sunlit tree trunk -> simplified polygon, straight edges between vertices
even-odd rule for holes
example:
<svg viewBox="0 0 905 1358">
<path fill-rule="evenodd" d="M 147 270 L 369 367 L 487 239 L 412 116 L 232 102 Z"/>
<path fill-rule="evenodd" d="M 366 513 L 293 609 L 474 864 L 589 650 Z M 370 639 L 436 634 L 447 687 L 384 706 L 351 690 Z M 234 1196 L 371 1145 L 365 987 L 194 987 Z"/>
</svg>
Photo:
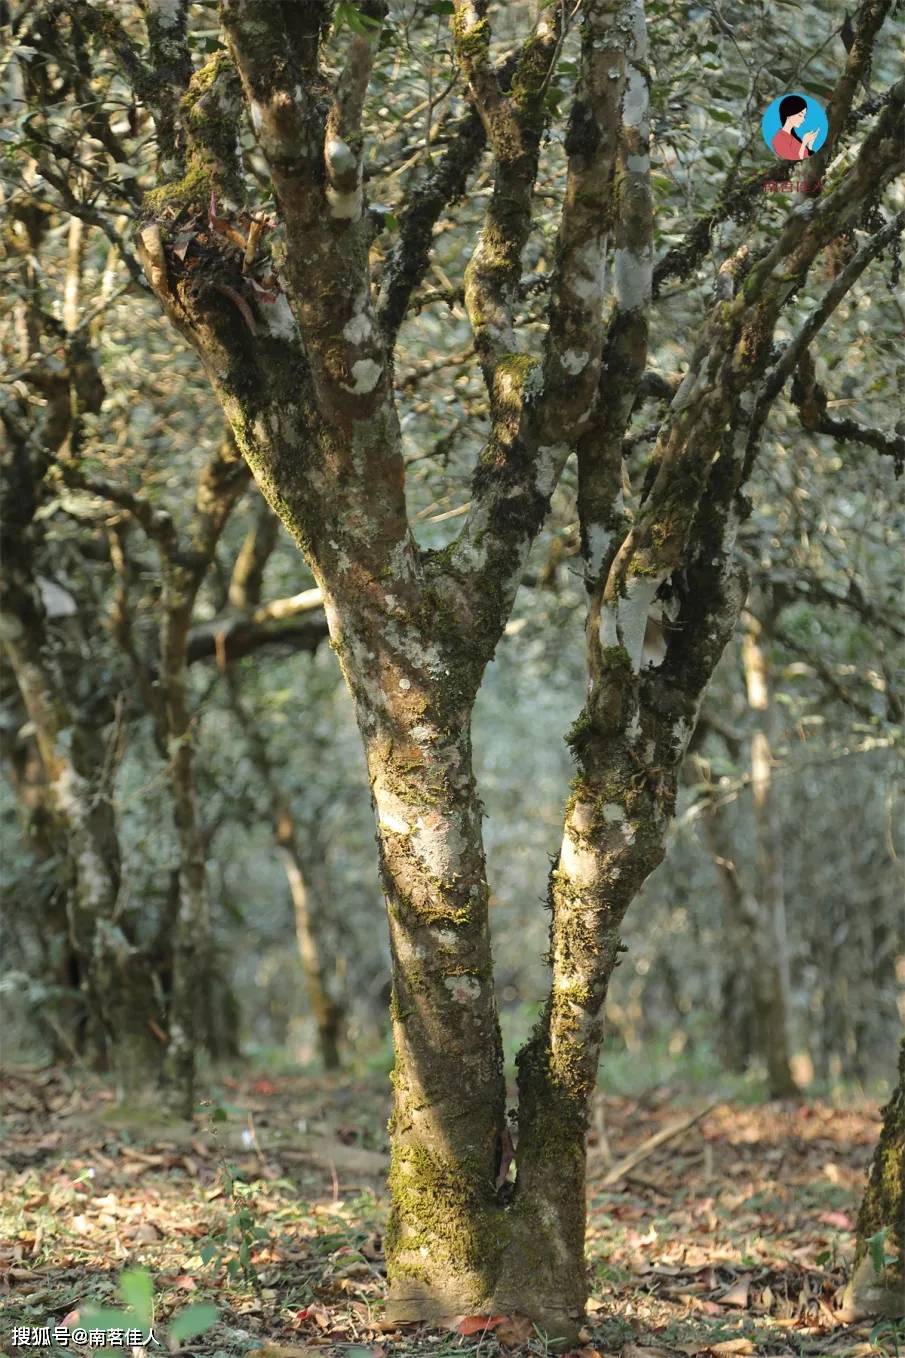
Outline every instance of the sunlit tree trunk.
<svg viewBox="0 0 905 1358">
<path fill-rule="evenodd" d="M 751 786 L 756 832 L 758 891 L 750 900 L 752 919 L 751 938 L 755 960 L 751 975 L 760 1047 L 766 1063 L 769 1095 L 774 1098 L 786 1098 L 798 1092 L 791 1070 L 789 1040 L 790 983 L 783 869 L 782 826 L 773 781 L 773 761 L 771 742 L 774 719 L 767 637 L 762 624 L 749 613 L 746 617 L 742 647 L 742 654 L 749 708 L 754 725 L 751 737 Z"/>
<path fill-rule="evenodd" d="M 368 22 L 344 37 L 343 70 L 328 83 L 319 59 L 328 6 L 253 6 L 224 0 L 221 11 L 228 48 L 192 76 L 179 103 L 188 170 L 150 195 L 137 237 L 141 266 L 166 313 L 197 350 L 261 490 L 311 563 L 362 733 L 376 816 L 393 960 L 394 1091 L 391 1224 L 387 1242 L 390 1317 L 414 1319 L 489 1310 L 526 1312 L 552 1335 L 575 1341 L 584 1309 L 585 1140 L 602 1032 L 602 1013 L 625 911 L 663 855 L 679 771 L 711 674 L 738 619 L 747 585 L 733 550 L 747 479 L 770 404 L 791 373 L 772 352 L 779 312 L 824 246 L 855 219 L 902 162 L 893 134 L 905 87 L 887 101 L 851 165 L 816 204 L 788 213 L 769 248 L 754 256 L 745 245 L 721 267 L 716 300 L 688 347 L 686 371 L 662 424 L 631 515 L 622 499 L 622 441 L 643 386 L 653 274 L 646 31 L 643 0 L 585 0 L 577 93 L 564 146 L 568 166 L 541 353 L 517 339 L 519 288 L 563 7 L 546 6 L 507 66 L 495 66 L 485 5 L 453 0 L 452 39 L 473 111 L 449 125 L 450 147 L 415 187 L 375 287 L 370 262 L 374 223 L 366 205 L 363 111 L 386 6 L 367 0 Z M 514 1185 L 501 1181 L 509 1157 L 502 1055 L 491 968 L 487 883 L 471 757 L 470 716 L 481 679 L 505 628 L 528 556 L 567 458 L 577 454 L 588 677 L 587 700 L 569 738 L 579 768 L 550 885 L 552 986 L 542 1017 L 519 1059 L 519 1134 Z M 429 264 L 432 227 L 460 195 L 485 145 L 493 160 L 492 187 L 464 279 L 464 301 L 487 394 L 490 427 L 458 535 L 444 550 L 419 550 L 408 517 L 392 358 L 400 325 Z M 175 245 L 180 220 L 207 221 L 212 195 L 240 200 L 244 190 L 233 130 L 245 110 L 268 169 L 284 235 L 279 277 L 249 303 L 238 290 L 255 252 L 250 234 L 243 256 L 212 234 L 203 249 Z M 830 140 L 839 136 L 886 5 L 859 8 L 856 43 L 833 100 Z M 663 658 L 645 667 L 643 638 L 655 603 L 665 613 Z"/>
</svg>

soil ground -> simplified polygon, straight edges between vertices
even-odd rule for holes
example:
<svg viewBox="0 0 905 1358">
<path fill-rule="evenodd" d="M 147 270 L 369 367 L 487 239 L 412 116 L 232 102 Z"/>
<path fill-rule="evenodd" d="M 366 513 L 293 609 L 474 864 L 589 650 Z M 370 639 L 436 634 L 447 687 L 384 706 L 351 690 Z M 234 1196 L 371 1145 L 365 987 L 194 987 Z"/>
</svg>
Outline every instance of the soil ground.
<svg viewBox="0 0 905 1358">
<path fill-rule="evenodd" d="M 103 1083 L 71 1071 L 14 1068 L 4 1073 L 0 1183 L 0 1351 L 10 1355 L 98 1352 L 71 1340 L 93 1305 L 115 1306 L 122 1273 L 138 1267 L 154 1282 L 154 1353 L 166 1353 L 168 1326 L 185 1307 L 213 1303 L 218 1321 L 179 1351 L 205 1358 L 295 1358 L 307 1354 L 408 1358 L 422 1354 L 543 1355 L 550 1343 L 517 1316 L 485 1322 L 456 1316 L 445 1330 L 388 1329 L 383 1322 L 387 1084 L 383 1079 L 248 1076 L 223 1081 L 192 1124 L 170 1123 L 153 1111 L 118 1113 Z M 620 1354 L 624 1358 L 746 1355 L 893 1355 L 902 1335 L 848 1319 L 839 1306 L 864 1174 L 879 1131 L 878 1108 L 868 1105 L 835 1108 L 819 1103 L 759 1106 L 718 1103 L 612 1183 L 613 1168 L 656 1133 L 706 1106 L 703 1097 L 661 1087 L 639 1100 L 601 1096 L 590 1144 L 588 1253 L 593 1291 L 581 1358 Z M 49 1330 L 68 1326 L 69 1346 L 12 1344 L 14 1329 Z"/>
</svg>

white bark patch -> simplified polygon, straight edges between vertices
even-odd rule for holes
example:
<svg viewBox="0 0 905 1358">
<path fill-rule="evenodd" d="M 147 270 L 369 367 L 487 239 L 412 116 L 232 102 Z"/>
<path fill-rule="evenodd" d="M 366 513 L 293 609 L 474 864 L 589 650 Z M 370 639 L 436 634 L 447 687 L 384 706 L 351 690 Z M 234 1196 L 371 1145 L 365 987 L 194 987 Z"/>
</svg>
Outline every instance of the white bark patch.
<svg viewBox="0 0 905 1358">
<path fill-rule="evenodd" d="M 664 576 L 633 575 L 629 577 L 625 587 L 625 596 L 605 605 L 601 620 L 601 640 L 604 647 L 622 645 L 627 651 L 632 668 L 637 673 L 640 669 L 645 631 L 649 610 Z"/>
<path fill-rule="evenodd" d="M 594 819 L 594 803 L 582 802 L 575 802 L 570 815 L 571 826 L 579 833 L 586 833 L 591 829 Z"/>
<path fill-rule="evenodd" d="M 279 293 L 273 302 L 260 302 L 260 313 L 269 335 L 274 338 L 282 340 L 291 340 L 296 335 L 296 326 L 294 317 L 285 294 Z"/>
<path fill-rule="evenodd" d="M 381 365 L 370 359 L 362 359 L 354 363 L 351 368 L 353 384 L 342 384 L 344 389 L 356 395 L 363 395 L 372 391 L 381 377 L 382 371 Z"/>
<path fill-rule="evenodd" d="M 589 352 L 582 350 L 568 349 L 561 356 L 561 364 L 565 371 L 571 375 L 576 375 L 586 367 L 590 357 Z"/>
<path fill-rule="evenodd" d="M 552 494 L 562 468 L 569 454 L 569 446 L 565 444 L 544 445 L 538 448 L 538 460 L 536 478 L 536 489 L 545 498 Z"/>
<path fill-rule="evenodd" d="M 404 677 L 398 681 L 398 686 L 401 691 L 406 692 L 410 690 L 411 686 L 411 682 L 408 678 Z"/>
<path fill-rule="evenodd" d="M 598 238 L 586 244 L 576 255 L 574 270 L 568 280 L 568 285 L 573 293 L 583 301 L 592 304 L 602 298 L 605 284 L 606 260 L 606 252 L 603 244 Z"/>
<path fill-rule="evenodd" d="M 352 191 L 340 191 L 329 185 L 326 189 L 326 196 L 331 215 L 334 219 L 351 220 L 357 219 L 361 214 L 363 202 L 363 196 L 360 184 Z"/>
<path fill-rule="evenodd" d="M 627 817 L 624 808 L 618 804 L 608 803 L 603 806 L 603 815 L 605 820 L 610 823 L 623 823 Z"/>
<path fill-rule="evenodd" d="M 54 581 L 42 576 L 37 576 L 37 582 L 42 602 L 46 613 L 49 618 L 72 616 L 79 611 L 75 600 L 68 592 Z"/>
<path fill-rule="evenodd" d="M 590 577 L 594 579 L 598 576 L 611 549 L 615 533 L 598 523 L 591 523 L 587 530 L 587 551 L 588 555 L 587 564 Z M 614 508 L 619 514 L 624 510 L 621 490 Z"/>
<path fill-rule="evenodd" d="M 650 158 L 648 154 L 644 153 L 635 153 L 627 156 L 626 161 L 626 166 L 631 173 L 642 174 L 647 174 L 650 169 Z"/>
<path fill-rule="evenodd" d="M 181 5 L 180 0 L 149 0 L 148 9 L 149 14 L 153 16 L 162 27 L 168 28 L 173 26 L 178 22 Z"/>
<path fill-rule="evenodd" d="M 637 0 L 632 6 L 632 19 L 634 43 L 634 60 L 641 63 L 646 60 L 648 53 L 648 34 L 643 0 Z"/>
<path fill-rule="evenodd" d="M 466 840 L 457 825 L 437 812 L 428 812 L 418 817 L 412 835 L 412 851 L 434 876 L 445 879 L 457 875 L 466 845 Z"/>
<path fill-rule="evenodd" d="M 57 803 L 61 810 L 76 823 L 80 823 L 83 812 L 81 798 L 83 790 L 81 780 L 70 765 L 64 764 L 56 779 L 51 784 Z"/>
<path fill-rule="evenodd" d="M 649 255 L 639 255 L 625 247 L 615 250 L 614 267 L 615 288 L 619 308 L 624 311 L 633 311 L 644 307 L 650 302 L 652 283 L 652 263 Z"/>
<path fill-rule="evenodd" d="M 624 126 L 641 128 L 647 119 L 649 98 L 647 83 L 643 75 L 634 65 L 629 71 L 623 105 L 623 122 Z"/>
<path fill-rule="evenodd" d="M 454 1000 L 462 1004 L 468 1004 L 475 1000 L 481 993 L 481 981 L 476 977 L 471 975 L 464 974 L 460 975 L 449 976 L 444 979 L 444 984 Z"/>
<path fill-rule="evenodd" d="M 411 827 L 407 819 L 408 807 L 391 790 L 375 782 L 373 790 L 377 812 L 379 828 L 388 830 L 400 835 L 408 835 L 411 831 Z"/>
<path fill-rule="evenodd" d="M 571 837 L 567 831 L 563 837 L 560 853 L 559 870 L 565 873 L 569 880 L 582 887 L 591 886 L 597 880 L 598 871 L 597 852 Z"/>
<path fill-rule="evenodd" d="M 674 750 L 679 755 L 683 754 L 693 733 L 694 726 L 684 718 L 680 718 L 672 728 L 671 739 Z"/>
<path fill-rule="evenodd" d="M 263 122 L 263 110 L 261 105 L 255 100 L 251 100 L 249 105 L 253 129 L 256 133 L 260 132 Z"/>
<path fill-rule="evenodd" d="M 343 328 L 343 335 L 351 344 L 358 345 L 363 343 L 371 336 L 372 326 L 369 317 L 363 312 L 352 317 Z"/>
<path fill-rule="evenodd" d="M 334 178 L 349 174 L 356 170 L 357 160 L 355 154 L 346 142 L 338 138 L 332 138 L 327 141 L 325 148 L 325 156 L 329 173 Z"/>
</svg>

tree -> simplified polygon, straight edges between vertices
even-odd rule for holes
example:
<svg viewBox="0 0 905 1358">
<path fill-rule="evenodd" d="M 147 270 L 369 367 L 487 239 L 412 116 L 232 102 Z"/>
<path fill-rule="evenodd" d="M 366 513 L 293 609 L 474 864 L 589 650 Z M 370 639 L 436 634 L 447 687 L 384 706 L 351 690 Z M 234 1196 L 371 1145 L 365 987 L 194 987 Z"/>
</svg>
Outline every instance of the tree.
<svg viewBox="0 0 905 1358">
<path fill-rule="evenodd" d="M 553 75 L 570 37 L 565 6 L 547 6 L 501 51 L 486 0 L 452 0 L 453 86 L 466 89 L 437 120 L 429 93 L 426 171 L 408 179 L 392 214 L 367 204 L 368 102 L 388 13 L 384 3 L 222 3 L 224 48 L 194 65 L 185 3 L 147 3 L 145 39 L 135 23 L 74 0 L 64 7 L 79 51 L 115 68 L 155 118 L 159 182 L 136 203 L 139 264 L 167 316 L 197 352 L 259 487 L 305 555 L 322 593 L 330 635 L 354 701 L 371 783 L 392 946 L 395 1106 L 391 1126 L 390 1314 L 399 1320 L 494 1309 L 524 1311 L 554 1335 L 574 1338 L 584 1310 L 585 1133 L 622 917 L 664 853 L 680 768 L 711 675 L 744 605 L 746 582 L 733 548 L 766 421 L 788 380 L 807 386 L 808 348 L 842 298 L 903 224 L 883 216 L 884 191 L 903 166 L 900 127 L 905 81 L 883 91 L 858 146 L 850 142 L 852 110 L 889 4 L 866 0 L 856 10 L 850 47 L 831 89 L 827 144 L 802 170 L 803 201 L 751 231 L 719 264 L 715 292 L 684 335 L 678 382 L 646 370 L 654 285 L 691 272 L 707 255 L 712 229 L 732 211 L 757 207 L 765 174 L 732 167 L 722 200 L 654 267 L 649 122 L 650 63 L 643 0 L 584 0 L 572 107 L 562 143 L 548 151 L 547 128 L 561 125 Z M 493 979 L 480 801 L 472 768 L 471 713 L 565 463 L 574 456 L 586 602 L 587 701 L 567 737 L 578 767 L 549 884 L 551 989 L 535 1031 L 518 1056 L 519 1132 L 515 1189 L 502 1182 L 507 1099 Z M 444 547 L 420 547 L 407 511 L 403 442 L 392 368 L 399 335 L 430 265 L 432 239 L 486 152 L 492 181 L 480 230 L 465 212 L 469 258 L 461 292 L 486 393 L 487 432 L 461 530 Z M 542 164 L 563 183 L 544 316 L 524 319 L 522 267 Z M 651 397 L 669 400 L 639 485 L 623 497 L 623 450 L 634 413 Z M 820 252 L 861 225 L 864 243 L 802 321 L 795 310 Z M 32 120 L 42 173 L 76 215 L 89 210 Z M 665 650 L 658 663 L 644 665 L 644 635 L 655 600 L 663 606 Z M 819 425 L 827 411 L 809 386 L 801 399 Z M 887 450 L 892 435 L 844 431 Z"/>
<path fill-rule="evenodd" d="M 851 1278 L 846 1294 L 846 1305 L 862 1314 L 880 1313 L 895 1316 L 905 1316 L 905 1041 L 903 1037 L 899 1051 L 897 1082 L 883 1113 L 883 1123 L 879 1140 L 871 1165 L 857 1223 L 857 1243 Z"/>
</svg>

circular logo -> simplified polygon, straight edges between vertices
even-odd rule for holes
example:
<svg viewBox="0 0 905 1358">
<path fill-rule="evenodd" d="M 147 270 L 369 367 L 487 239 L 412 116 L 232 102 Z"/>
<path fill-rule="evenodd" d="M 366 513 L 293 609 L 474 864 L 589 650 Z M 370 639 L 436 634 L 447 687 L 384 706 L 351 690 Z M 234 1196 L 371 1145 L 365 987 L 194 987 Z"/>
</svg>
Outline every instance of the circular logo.
<svg viewBox="0 0 905 1358">
<path fill-rule="evenodd" d="M 821 148 L 827 138 L 828 128 L 826 114 L 821 104 L 814 98 L 799 92 L 790 92 L 775 99 L 770 103 L 763 114 L 761 128 L 766 145 L 780 160 L 797 161 L 805 160 Z"/>
</svg>

